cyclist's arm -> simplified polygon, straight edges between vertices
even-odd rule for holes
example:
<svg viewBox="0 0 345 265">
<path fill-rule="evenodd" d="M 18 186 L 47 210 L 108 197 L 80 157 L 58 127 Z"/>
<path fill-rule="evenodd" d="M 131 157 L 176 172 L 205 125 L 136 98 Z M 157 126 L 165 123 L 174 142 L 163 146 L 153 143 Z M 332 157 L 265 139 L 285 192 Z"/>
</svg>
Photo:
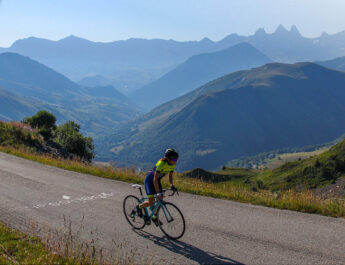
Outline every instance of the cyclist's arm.
<svg viewBox="0 0 345 265">
<path fill-rule="evenodd" d="M 169 180 L 170 186 L 174 186 L 173 183 L 173 171 L 172 171 L 170 172 L 169 173 Z"/>
</svg>

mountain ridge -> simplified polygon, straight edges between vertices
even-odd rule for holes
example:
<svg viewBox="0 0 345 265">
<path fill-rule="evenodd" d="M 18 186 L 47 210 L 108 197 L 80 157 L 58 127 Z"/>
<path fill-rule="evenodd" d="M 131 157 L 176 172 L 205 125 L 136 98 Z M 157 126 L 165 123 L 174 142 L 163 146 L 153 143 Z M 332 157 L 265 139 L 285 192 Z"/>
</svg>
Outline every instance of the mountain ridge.
<svg viewBox="0 0 345 265">
<path fill-rule="evenodd" d="M 345 132 L 345 73 L 334 71 L 312 63 L 284 64 L 274 63 L 250 70 L 237 72 L 217 79 L 183 97 L 172 101 L 168 104 L 189 97 L 190 101 L 174 112 L 161 119 L 154 118 L 150 125 L 140 128 L 140 120 L 137 128 L 129 126 L 128 131 L 129 137 L 119 141 L 112 149 L 113 153 L 110 157 L 119 161 L 140 161 L 149 164 L 149 160 L 159 159 L 159 150 L 170 147 L 175 148 L 182 154 L 178 169 L 182 170 L 198 167 L 209 169 L 217 168 L 231 159 L 277 149 L 317 144 L 335 139 Z M 112 142 L 115 136 L 108 137 L 106 142 Z M 193 93 L 198 95 L 193 100 Z M 328 86 L 331 80 L 332 86 Z"/>
<path fill-rule="evenodd" d="M 289 31 L 280 26 L 272 33 L 267 33 L 263 30 L 259 30 L 254 34 L 246 36 L 241 36 L 237 34 L 231 34 L 218 41 L 213 41 L 207 38 L 196 41 L 189 41 L 181 42 L 173 40 L 131 38 L 126 40 L 107 42 L 95 42 L 74 36 L 70 36 L 57 41 L 53 41 L 36 38 L 29 38 L 16 41 L 9 48 L 1 48 L 0 50 L 19 53 L 30 57 L 46 65 L 76 81 L 92 74 L 108 76 L 121 83 L 121 87 L 116 87 L 123 92 L 130 92 L 143 86 L 157 79 L 192 56 L 198 54 L 218 51 L 243 42 L 248 42 L 275 61 L 288 62 L 326 60 L 345 55 L 343 44 L 345 39 L 344 32 L 331 35 L 323 34 L 316 38 L 309 38 L 303 37 L 294 25 Z M 85 64 L 86 59 L 93 62 Z M 283 38 L 277 37 L 282 34 Z"/>
<path fill-rule="evenodd" d="M 131 99 L 141 105 L 146 105 L 146 109 L 151 109 L 163 103 L 178 97 L 179 96 L 185 94 L 202 85 L 226 74 L 240 70 L 243 70 L 263 65 L 272 61 L 269 58 L 251 45 L 247 43 L 241 43 L 220 51 L 195 55 L 191 57 L 179 66 L 166 74 L 159 79 L 151 83 L 136 91 L 131 95 Z"/>
</svg>

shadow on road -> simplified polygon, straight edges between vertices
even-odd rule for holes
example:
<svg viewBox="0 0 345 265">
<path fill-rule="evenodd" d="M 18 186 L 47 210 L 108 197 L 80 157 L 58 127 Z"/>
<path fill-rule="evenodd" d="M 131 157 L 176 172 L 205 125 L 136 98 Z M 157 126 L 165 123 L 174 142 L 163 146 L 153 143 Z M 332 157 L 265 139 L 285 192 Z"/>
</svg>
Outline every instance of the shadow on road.
<svg viewBox="0 0 345 265">
<path fill-rule="evenodd" d="M 144 238 L 152 241 L 156 244 L 167 249 L 168 250 L 183 256 L 200 264 L 229 264 L 244 265 L 244 264 L 236 261 L 229 258 L 214 254 L 215 253 L 206 252 L 194 246 L 178 240 L 171 240 L 166 237 L 158 237 L 150 233 L 144 231 L 138 230 L 134 230 L 135 233 Z"/>
</svg>

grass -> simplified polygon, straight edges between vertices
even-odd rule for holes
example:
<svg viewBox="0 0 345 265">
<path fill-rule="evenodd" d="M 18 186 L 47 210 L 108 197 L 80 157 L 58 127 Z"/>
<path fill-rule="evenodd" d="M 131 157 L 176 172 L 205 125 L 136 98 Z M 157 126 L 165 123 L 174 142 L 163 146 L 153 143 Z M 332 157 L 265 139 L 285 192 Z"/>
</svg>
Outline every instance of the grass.
<svg viewBox="0 0 345 265">
<path fill-rule="evenodd" d="M 345 202 L 342 200 L 332 199 L 324 200 L 313 195 L 310 191 L 298 192 L 292 190 L 288 190 L 281 192 L 272 192 L 268 190 L 260 189 L 255 192 L 249 187 L 239 182 L 206 183 L 196 179 L 183 178 L 179 173 L 174 179 L 174 184 L 182 191 L 194 194 L 232 200 L 242 202 L 282 209 L 286 209 L 308 213 L 314 213 L 328 216 L 339 217 L 345 217 Z M 134 183 L 144 183 L 144 175 L 137 175 L 134 169 L 116 169 L 106 165 L 102 166 L 98 166 L 82 163 L 76 160 L 69 160 L 57 159 L 50 156 L 31 153 L 24 149 L 0 146 L 0 151 L 38 162 L 72 171 L 83 173 L 116 180 Z M 167 187 L 167 178 L 164 178 L 162 183 Z"/>
<path fill-rule="evenodd" d="M 69 263 L 70 260 L 62 255 L 56 254 L 47 250 L 42 242 L 38 238 L 32 237 L 20 232 L 14 230 L 0 223 L 0 264 L 64 264 Z"/>
<path fill-rule="evenodd" d="M 108 251 L 98 247 L 97 243 L 99 239 L 93 237 L 94 233 L 90 233 L 92 239 L 87 241 L 81 239 L 80 235 L 83 229 L 82 223 L 76 232 L 72 231 L 72 223 L 64 220 L 65 229 L 62 231 L 32 225 L 28 233 L 19 232 L 0 223 L 0 264 L 69 264 L 74 265 L 81 264 L 92 265 L 115 264 L 115 265 L 134 264 L 135 251 L 124 244 L 118 244 L 114 241 L 110 245 Z M 150 264 L 149 260 L 144 260 L 143 264 Z"/>
<path fill-rule="evenodd" d="M 301 152 L 289 153 L 285 153 L 277 155 L 273 159 L 269 159 L 264 166 L 265 167 L 269 169 L 273 169 L 278 167 L 282 165 L 287 162 L 291 162 L 296 161 L 301 159 L 305 159 L 314 156 L 316 156 L 330 149 L 329 147 L 322 147 L 322 148 L 309 152 Z"/>
<path fill-rule="evenodd" d="M 311 157 L 304 160 L 285 163 L 285 164 L 275 169 L 271 170 L 262 171 L 259 176 L 265 184 L 269 186 L 273 189 L 287 189 L 299 187 L 302 189 L 310 189 L 319 187 L 323 185 L 333 184 L 340 178 L 345 176 L 345 139 L 331 148 L 327 151 L 322 153 L 317 156 Z"/>
<path fill-rule="evenodd" d="M 4 146 L 32 146 L 39 145 L 42 143 L 43 139 L 37 132 L 37 130 L 33 129 L 28 125 L 24 124 L 20 122 L 4 122 L 0 121 L 0 144 Z"/>
</svg>

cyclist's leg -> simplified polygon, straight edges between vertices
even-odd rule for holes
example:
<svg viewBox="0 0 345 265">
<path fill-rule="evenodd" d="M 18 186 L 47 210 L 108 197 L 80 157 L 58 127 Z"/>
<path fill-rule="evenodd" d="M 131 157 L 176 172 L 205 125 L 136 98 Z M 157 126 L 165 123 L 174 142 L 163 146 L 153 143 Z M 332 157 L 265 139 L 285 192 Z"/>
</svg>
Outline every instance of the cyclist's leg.
<svg viewBox="0 0 345 265">
<path fill-rule="evenodd" d="M 145 183 L 144 181 L 145 186 L 145 190 L 148 198 L 149 199 L 141 204 L 140 205 L 141 208 L 145 208 L 153 205 L 154 203 L 154 196 L 156 193 L 153 182 L 154 173 L 153 172 L 149 172 L 149 173 L 145 178 Z"/>
</svg>

